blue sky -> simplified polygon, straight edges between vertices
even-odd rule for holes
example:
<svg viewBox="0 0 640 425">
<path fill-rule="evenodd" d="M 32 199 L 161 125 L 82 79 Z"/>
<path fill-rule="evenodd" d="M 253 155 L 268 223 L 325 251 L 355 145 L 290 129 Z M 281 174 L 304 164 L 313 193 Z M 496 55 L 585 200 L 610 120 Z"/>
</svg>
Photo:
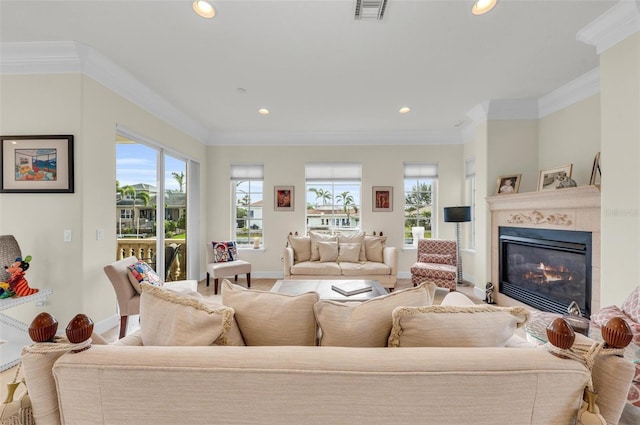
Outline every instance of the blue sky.
<svg viewBox="0 0 640 425">
<path fill-rule="evenodd" d="M 120 187 L 140 183 L 156 185 L 156 158 L 157 152 L 156 150 L 141 144 L 117 144 L 116 164 L 117 170 L 116 178 L 120 183 Z M 178 182 L 172 177 L 172 172 L 183 172 L 186 176 L 186 165 L 185 161 L 179 160 L 168 155 L 165 155 L 165 185 L 167 190 L 179 190 Z"/>
</svg>

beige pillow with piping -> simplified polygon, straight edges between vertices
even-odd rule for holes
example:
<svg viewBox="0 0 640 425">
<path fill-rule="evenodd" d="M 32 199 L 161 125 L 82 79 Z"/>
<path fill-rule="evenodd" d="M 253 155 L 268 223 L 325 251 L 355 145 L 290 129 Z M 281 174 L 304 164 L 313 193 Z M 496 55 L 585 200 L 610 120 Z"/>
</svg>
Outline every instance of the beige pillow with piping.
<svg viewBox="0 0 640 425">
<path fill-rule="evenodd" d="M 309 261 L 311 258 L 311 238 L 307 236 L 306 237 L 289 235 L 288 240 L 290 245 L 294 252 L 294 263 Z"/>
<path fill-rule="evenodd" d="M 337 242 L 337 237 L 333 235 L 328 235 L 311 231 L 309 232 L 311 243 L 311 256 L 310 261 L 319 261 L 320 257 L 318 244 L 320 241 L 329 242 Z"/>
<path fill-rule="evenodd" d="M 232 333 L 234 314 L 234 310 L 229 307 L 209 302 L 196 295 L 179 293 L 147 284 L 141 284 L 142 292 L 140 302 L 140 312 L 141 334 L 143 345 L 160 346 L 189 346 L 226 345 L 237 344 L 238 341 L 229 340 L 228 336 L 238 337 Z"/>
<path fill-rule="evenodd" d="M 360 255 L 362 244 L 360 243 L 339 243 L 338 248 L 338 253 L 337 262 L 359 262 Z"/>
<path fill-rule="evenodd" d="M 325 300 L 321 300 L 314 305 L 314 310 L 317 322 L 322 332 L 320 346 L 367 347 L 386 347 L 392 325 L 392 313 L 395 308 L 401 306 L 427 306 L 432 304 L 435 291 L 435 285 L 426 283 L 417 287 L 400 290 L 360 303 L 348 303 Z"/>
<path fill-rule="evenodd" d="M 517 328 L 523 326 L 529 316 L 529 311 L 522 307 L 501 307 L 486 305 L 479 305 L 465 306 L 437 305 L 439 306 L 415 307 L 402 306 L 397 308 L 392 312 L 393 326 L 388 343 L 389 347 L 504 347 Z"/>
<path fill-rule="evenodd" d="M 349 262 L 367 261 L 364 244 L 365 240 L 365 232 L 359 232 L 354 234 L 338 234 L 337 236 L 339 245 L 345 244 L 356 243 L 360 243 L 360 250 L 358 260 Z"/>
<path fill-rule="evenodd" d="M 384 262 L 383 251 L 386 241 L 386 237 L 374 236 L 365 236 L 364 241 L 366 261 L 379 262 Z"/>
<path fill-rule="evenodd" d="M 317 328 L 312 306 L 319 300 L 318 293 L 310 292 L 295 296 L 255 290 L 246 289 L 225 279 L 222 282 L 222 296 L 223 304 L 232 308 L 235 312 L 235 317 L 246 345 L 251 346 L 313 346 L 316 342 Z"/>
<path fill-rule="evenodd" d="M 319 262 L 336 262 L 338 258 L 338 242 L 329 242 L 319 241 L 318 246 L 320 257 Z"/>
</svg>

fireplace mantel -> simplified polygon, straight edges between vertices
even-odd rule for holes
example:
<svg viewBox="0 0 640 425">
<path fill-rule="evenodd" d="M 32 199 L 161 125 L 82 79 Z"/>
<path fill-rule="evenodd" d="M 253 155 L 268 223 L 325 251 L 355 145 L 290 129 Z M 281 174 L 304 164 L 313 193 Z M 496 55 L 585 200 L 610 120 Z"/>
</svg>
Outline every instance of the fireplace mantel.
<svg viewBox="0 0 640 425">
<path fill-rule="evenodd" d="M 491 196 L 486 198 L 491 214 L 491 281 L 499 284 L 499 226 L 506 226 L 545 229 L 559 229 L 591 232 L 593 248 L 592 255 L 592 298 L 591 303 L 592 311 L 597 311 L 600 307 L 600 203 L 601 199 L 600 186 L 579 186 L 579 187 L 504 195 Z M 501 305 L 525 305 L 500 293 L 496 301 Z"/>
</svg>

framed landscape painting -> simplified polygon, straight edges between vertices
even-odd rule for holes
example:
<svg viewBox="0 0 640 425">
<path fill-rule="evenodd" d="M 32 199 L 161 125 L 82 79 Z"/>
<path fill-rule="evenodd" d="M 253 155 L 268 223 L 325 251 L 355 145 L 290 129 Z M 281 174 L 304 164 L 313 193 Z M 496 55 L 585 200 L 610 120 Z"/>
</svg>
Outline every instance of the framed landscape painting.
<svg viewBox="0 0 640 425">
<path fill-rule="evenodd" d="M 74 135 L 44 135 L 42 136 L 0 136 L 0 192 L 7 193 L 74 193 L 73 147 Z"/>
</svg>

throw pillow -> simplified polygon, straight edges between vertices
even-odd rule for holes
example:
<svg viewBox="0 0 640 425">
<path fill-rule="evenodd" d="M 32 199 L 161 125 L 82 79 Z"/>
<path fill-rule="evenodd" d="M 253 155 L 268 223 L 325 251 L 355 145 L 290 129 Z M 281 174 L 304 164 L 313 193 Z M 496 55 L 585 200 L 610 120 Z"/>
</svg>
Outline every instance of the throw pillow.
<svg viewBox="0 0 640 425">
<path fill-rule="evenodd" d="M 338 248 L 338 253 L 337 262 L 360 262 L 360 256 L 362 243 L 339 243 Z"/>
<path fill-rule="evenodd" d="M 401 290 L 360 303 L 347 303 L 325 300 L 318 301 L 313 307 L 317 322 L 322 332 L 320 346 L 367 347 L 386 347 L 392 325 L 391 314 L 396 307 L 403 306 L 427 306 L 432 304 L 435 285 L 426 283 L 417 287 Z"/>
<path fill-rule="evenodd" d="M 364 240 L 366 261 L 379 262 L 384 262 L 383 252 L 385 245 L 386 241 L 386 237 L 374 236 L 365 236 Z"/>
<path fill-rule="evenodd" d="M 234 309 L 235 317 L 245 342 L 248 346 L 315 346 L 317 328 L 312 306 L 319 300 L 318 293 L 310 292 L 295 296 L 247 289 L 223 279 L 222 284 L 222 296 L 223 304 Z"/>
<path fill-rule="evenodd" d="M 235 242 L 230 241 L 226 241 L 220 242 L 213 241 L 212 243 L 214 252 L 214 262 L 223 262 L 234 261 L 237 257 L 237 250 L 235 246 Z"/>
<path fill-rule="evenodd" d="M 640 324 L 640 285 L 634 289 L 634 290 L 621 305 L 621 310 L 635 322 Z"/>
<path fill-rule="evenodd" d="M 289 235 L 288 240 L 289 244 L 294 252 L 294 263 L 309 261 L 311 258 L 311 237 L 305 237 Z"/>
<path fill-rule="evenodd" d="M 318 245 L 318 242 L 322 241 L 329 242 L 337 242 L 337 237 L 333 235 L 328 235 L 311 231 L 310 230 L 311 250 L 311 256 L 310 261 L 319 261 L 320 257 Z"/>
<path fill-rule="evenodd" d="M 338 241 L 341 246 L 344 243 L 357 243 L 361 244 L 360 246 L 359 259 L 353 262 L 362 261 L 367 261 L 364 243 L 365 241 L 365 232 L 359 232 L 354 234 L 338 234 Z"/>
<path fill-rule="evenodd" d="M 329 242 L 319 241 L 318 246 L 320 257 L 319 262 L 336 262 L 338 258 L 338 242 Z"/>
<path fill-rule="evenodd" d="M 191 346 L 224 345 L 241 345 L 232 331 L 234 316 L 234 311 L 230 307 L 208 302 L 196 295 L 180 293 L 146 284 L 141 284 L 142 292 L 140 302 L 140 308 L 141 336 L 143 345 L 162 346 Z"/>
<path fill-rule="evenodd" d="M 130 281 L 135 290 L 140 294 L 142 291 L 140 285 L 142 283 L 147 283 L 156 286 L 162 286 L 163 282 L 159 275 L 145 262 L 142 260 L 137 260 L 139 261 L 127 267 L 127 273 Z"/>
<path fill-rule="evenodd" d="M 485 305 L 461 306 L 443 306 L 414 307 L 402 306 L 392 312 L 393 326 L 388 343 L 390 347 L 504 347 L 509 339 L 513 336 L 516 328 L 522 326 L 528 320 L 529 312 L 523 307 L 500 307 Z"/>
<path fill-rule="evenodd" d="M 426 263 L 446 264 L 449 265 L 456 265 L 454 262 L 453 255 L 447 254 L 420 254 L 419 258 L 419 262 Z"/>
</svg>

